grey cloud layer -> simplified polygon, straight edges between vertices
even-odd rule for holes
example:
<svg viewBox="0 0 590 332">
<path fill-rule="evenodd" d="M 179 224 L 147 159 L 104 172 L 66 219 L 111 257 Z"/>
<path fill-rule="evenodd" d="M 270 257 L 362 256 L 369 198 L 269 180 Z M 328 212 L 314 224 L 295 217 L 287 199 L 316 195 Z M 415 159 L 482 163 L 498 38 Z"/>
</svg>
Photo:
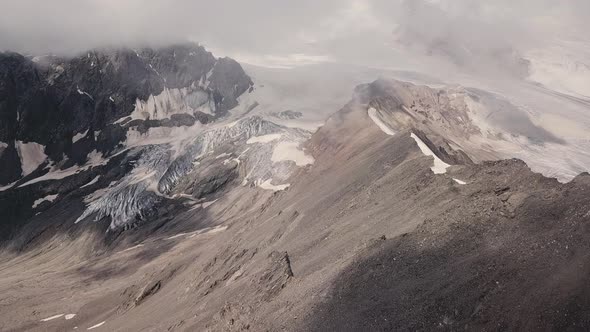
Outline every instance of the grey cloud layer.
<svg viewBox="0 0 590 332">
<path fill-rule="evenodd" d="M 446 57 L 459 64 L 472 58 L 537 46 L 558 35 L 576 35 L 590 27 L 590 2 L 583 0 L 552 1 L 548 0 L 327 0 L 252 0 L 248 1 L 228 0 L 62 0 L 42 1 L 24 0 L 16 1 L 0 0 L 0 49 L 34 53 L 53 52 L 75 52 L 95 47 L 116 45 L 161 44 L 189 39 L 198 41 L 228 54 L 271 55 L 308 54 L 355 62 L 386 61 L 395 55 L 396 48 L 406 47 L 416 52 Z"/>
</svg>

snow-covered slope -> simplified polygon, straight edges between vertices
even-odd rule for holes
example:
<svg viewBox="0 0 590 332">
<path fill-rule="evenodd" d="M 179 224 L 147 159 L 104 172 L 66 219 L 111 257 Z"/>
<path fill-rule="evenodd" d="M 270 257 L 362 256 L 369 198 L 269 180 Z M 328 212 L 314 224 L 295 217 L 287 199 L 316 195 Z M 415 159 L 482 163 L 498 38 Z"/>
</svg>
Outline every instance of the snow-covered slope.
<svg viewBox="0 0 590 332">
<path fill-rule="evenodd" d="M 530 62 L 530 71 L 529 80 L 540 84 L 551 90 L 564 94 L 589 100 L 590 98 L 590 46 L 582 42 L 568 41 L 561 41 L 561 44 L 556 44 L 549 48 L 532 50 L 525 54 L 525 58 Z"/>
<path fill-rule="evenodd" d="M 550 124 L 528 114 L 525 109 L 515 105 L 508 100 L 499 95 L 481 90 L 456 86 L 442 86 L 434 88 L 391 80 L 379 80 L 360 89 L 358 97 L 367 108 L 369 117 L 375 121 L 375 115 L 379 114 L 377 125 L 388 134 L 415 128 L 423 131 L 433 139 L 449 153 L 464 151 L 476 162 L 493 159 L 516 158 L 524 160 L 535 171 L 562 181 L 568 181 L 590 168 L 590 138 L 581 131 L 574 134 L 575 126 L 565 125 L 571 130 L 567 133 L 545 130 L 556 126 L 560 117 L 553 119 Z"/>
</svg>

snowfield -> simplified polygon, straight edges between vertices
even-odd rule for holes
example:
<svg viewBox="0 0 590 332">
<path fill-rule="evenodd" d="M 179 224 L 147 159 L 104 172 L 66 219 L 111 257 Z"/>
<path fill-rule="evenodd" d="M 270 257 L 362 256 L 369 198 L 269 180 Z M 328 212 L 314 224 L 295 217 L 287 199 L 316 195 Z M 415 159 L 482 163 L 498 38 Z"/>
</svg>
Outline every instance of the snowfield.
<svg viewBox="0 0 590 332">
<path fill-rule="evenodd" d="M 431 168 L 434 174 L 444 174 L 451 165 L 448 164 L 441 160 L 420 138 L 413 133 L 411 133 L 411 137 L 415 140 L 418 146 L 424 155 L 433 157 L 434 161 L 434 165 Z"/>
<path fill-rule="evenodd" d="M 33 210 L 43 202 L 45 201 L 52 202 L 58 197 L 58 194 L 53 194 L 55 195 L 49 195 L 39 199 L 35 200 L 32 206 Z"/>
<path fill-rule="evenodd" d="M 17 152 L 21 161 L 22 175 L 23 177 L 31 173 L 39 167 L 47 158 L 47 156 L 44 152 L 45 146 L 38 143 L 32 142 L 26 143 L 22 141 L 16 141 L 16 146 Z"/>
<path fill-rule="evenodd" d="M 309 165 L 314 163 L 314 158 L 308 155 L 303 151 L 299 149 L 299 142 L 279 142 L 275 147 L 271 159 L 274 163 L 282 161 L 294 161 L 297 166 L 304 166 Z"/>
<path fill-rule="evenodd" d="M 565 94 L 590 99 L 590 47 L 584 43 L 580 42 L 566 41 L 561 41 L 547 49 L 538 49 L 529 51 L 524 57 L 530 61 L 530 66 L 531 72 L 528 80 L 541 84 L 549 89 Z"/>
<path fill-rule="evenodd" d="M 283 134 L 267 134 L 269 135 L 258 136 L 252 137 L 248 139 L 246 143 L 248 144 L 261 143 L 268 143 L 281 138 Z"/>
<path fill-rule="evenodd" d="M 284 190 L 290 186 L 290 184 L 275 185 L 271 184 L 272 180 L 273 179 L 269 179 L 265 181 L 257 184 L 260 188 L 268 190 L 276 191 L 280 191 Z"/>
<path fill-rule="evenodd" d="M 72 143 L 75 143 L 86 136 L 88 132 L 88 128 L 87 130 L 81 133 L 79 133 L 75 134 L 72 138 Z"/>
<path fill-rule="evenodd" d="M 369 108 L 368 110 L 368 114 L 372 121 L 386 134 L 391 136 L 395 135 L 395 131 L 394 131 L 385 123 L 380 119 L 378 112 L 375 108 Z"/>
</svg>

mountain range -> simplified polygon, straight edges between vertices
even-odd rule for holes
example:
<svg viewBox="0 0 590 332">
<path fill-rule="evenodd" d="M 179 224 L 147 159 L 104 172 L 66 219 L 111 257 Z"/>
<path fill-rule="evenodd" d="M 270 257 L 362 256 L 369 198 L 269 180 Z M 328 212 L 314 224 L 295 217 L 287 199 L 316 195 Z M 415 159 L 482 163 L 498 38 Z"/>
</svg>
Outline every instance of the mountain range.
<svg viewBox="0 0 590 332">
<path fill-rule="evenodd" d="M 267 71 L 215 56 L 200 45 L 187 43 L 157 48 L 94 49 L 74 57 L 40 56 L 0 53 L 0 327 L 1 331 L 99 329 L 114 331 L 262 331 L 517 330 L 590 330 L 589 275 L 590 177 L 585 139 L 576 141 L 548 129 L 512 100 L 494 91 L 437 82 L 421 82 L 421 76 L 410 73 L 350 74 L 370 78 L 349 90 L 335 75 L 319 80 L 320 67 L 309 66 L 309 72 Z M 337 86 L 344 99 L 331 97 Z"/>
</svg>

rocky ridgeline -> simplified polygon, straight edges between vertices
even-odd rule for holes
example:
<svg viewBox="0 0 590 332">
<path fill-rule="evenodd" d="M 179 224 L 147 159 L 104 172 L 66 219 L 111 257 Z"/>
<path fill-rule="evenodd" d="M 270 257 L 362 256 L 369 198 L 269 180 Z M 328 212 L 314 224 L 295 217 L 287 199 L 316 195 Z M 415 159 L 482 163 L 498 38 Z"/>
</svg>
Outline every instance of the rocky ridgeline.
<svg viewBox="0 0 590 332">
<path fill-rule="evenodd" d="M 72 58 L 64 58 L 53 56 L 27 57 L 14 53 L 0 53 L 0 159 L 3 171 L 0 175 L 0 185 L 6 185 L 21 179 L 28 169 L 40 164 L 24 165 L 22 154 L 31 154 L 31 143 L 38 143 L 36 155 L 44 155 L 55 164 L 62 162 L 61 168 L 84 163 L 91 151 L 96 150 L 106 155 L 125 139 L 126 129 L 132 125 L 141 128 L 188 125 L 196 121 L 205 122 L 220 116 L 237 105 L 237 97 L 252 87 L 252 82 L 237 62 L 228 58 L 217 59 L 202 47 L 195 44 L 185 44 L 156 49 L 104 49 L 90 51 Z M 186 112 L 182 114 L 167 114 L 166 106 L 173 107 L 174 102 L 183 104 Z M 119 121 L 137 112 L 132 124 Z"/>
</svg>

